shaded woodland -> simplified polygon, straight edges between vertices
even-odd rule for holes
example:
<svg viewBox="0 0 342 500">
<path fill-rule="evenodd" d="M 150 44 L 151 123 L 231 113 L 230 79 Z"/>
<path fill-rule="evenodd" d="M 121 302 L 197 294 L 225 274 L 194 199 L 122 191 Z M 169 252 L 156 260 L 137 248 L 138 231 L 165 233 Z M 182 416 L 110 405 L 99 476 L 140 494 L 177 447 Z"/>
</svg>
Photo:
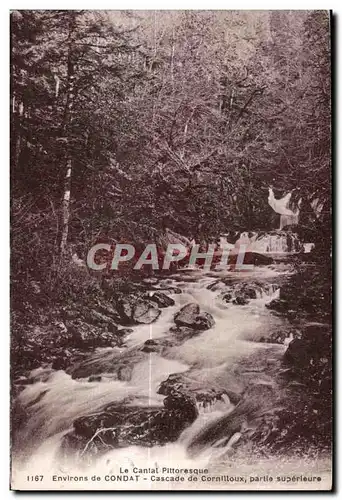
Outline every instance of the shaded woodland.
<svg viewBox="0 0 342 500">
<path fill-rule="evenodd" d="M 196 242 L 216 241 L 220 234 L 254 231 L 265 234 L 277 228 L 268 199 L 270 185 L 278 199 L 291 191 L 294 208 L 301 199 L 297 241 L 315 243 L 315 252 L 293 256 L 293 271 L 284 282 L 280 272 L 280 295 L 266 306 L 289 321 L 292 331 L 274 331 L 266 342 L 282 344 L 291 337 L 280 375 L 284 389 L 298 398 L 289 401 L 287 412 L 281 411 L 272 442 L 276 450 L 305 443 L 330 447 L 332 370 L 331 365 L 331 117 L 330 21 L 328 11 L 12 11 L 11 15 L 11 307 L 13 396 L 33 382 L 28 371 L 40 367 L 73 371 L 75 363 L 100 347 L 126 347 L 125 338 L 134 331 L 126 327 L 151 323 L 161 315 L 160 308 L 173 306 L 176 300 L 159 294 L 153 299 L 145 294 L 159 281 L 155 276 L 143 284 L 138 273 L 114 273 L 108 278 L 89 270 L 85 264 L 88 251 L 96 242 L 131 242 L 138 248 L 162 238 L 165 228 Z M 119 370 L 118 380 L 129 382 L 132 370 L 109 355 L 108 365 Z M 254 283 L 234 305 L 239 308 L 258 296 L 260 283 Z M 204 311 L 200 327 L 185 330 L 193 336 L 213 327 L 214 319 Z M 167 347 L 151 339 L 139 350 L 137 359 Z M 102 357 L 97 370 L 73 378 L 98 377 L 104 371 Z M 180 344 L 188 338 L 175 338 L 179 332 L 175 326 L 166 342 Z M 23 414 L 15 409 L 12 427 L 21 429 Z M 269 432 L 268 421 L 254 440 L 262 442 Z M 323 207 L 318 218 L 312 205 L 315 201 Z M 183 293 L 174 283 L 168 293 Z M 195 320 L 198 322 L 199 306 L 193 305 Z M 178 412 L 180 427 L 183 431 L 184 415 Z M 191 422 L 196 418 L 190 403 Z M 168 416 L 168 407 L 157 416 Z"/>
<path fill-rule="evenodd" d="M 293 12 L 185 11 L 157 12 L 93 11 L 27 11 L 11 12 L 11 158 L 12 278 L 14 293 L 17 282 L 21 290 L 38 280 L 46 293 L 56 292 L 58 270 L 70 256 L 70 244 L 83 259 L 90 246 L 103 237 L 136 242 L 153 238 L 165 225 L 189 237 L 208 239 L 219 232 L 270 229 L 270 209 L 267 203 L 267 187 L 272 184 L 279 195 L 292 189 L 307 202 L 318 196 L 324 204 L 325 220 L 320 224 L 319 232 L 330 223 L 330 74 L 329 14 L 324 11 Z M 311 210 L 304 210 L 301 223 L 306 224 Z"/>
</svg>

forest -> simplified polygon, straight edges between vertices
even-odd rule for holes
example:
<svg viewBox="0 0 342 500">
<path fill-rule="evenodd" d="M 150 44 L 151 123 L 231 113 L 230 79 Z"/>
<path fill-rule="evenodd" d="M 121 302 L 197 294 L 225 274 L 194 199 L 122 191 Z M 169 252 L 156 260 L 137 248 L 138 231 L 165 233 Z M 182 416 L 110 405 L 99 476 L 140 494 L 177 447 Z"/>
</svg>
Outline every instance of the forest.
<svg viewBox="0 0 342 500">
<path fill-rule="evenodd" d="M 332 249 L 331 204 L 331 22 L 329 11 L 156 11 L 14 10 L 11 14 L 10 148 L 11 244 L 11 352 L 14 446 L 21 452 L 35 436 L 42 440 L 74 424 L 73 434 L 63 436 L 61 450 L 78 450 L 80 458 L 109 452 L 107 447 L 152 446 L 176 441 L 185 428 L 198 419 L 198 407 L 214 404 L 224 395 L 236 409 L 194 436 L 187 449 L 193 458 L 207 446 L 225 442 L 227 425 L 240 432 L 245 417 L 256 423 L 257 430 L 242 432 L 242 447 L 256 441 L 275 451 L 311 447 L 331 448 L 331 261 Z M 133 272 L 125 265 L 118 273 L 99 273 L 86 267 L 88 251 L 97 243 L 128 243 L 137 248 L 164 240 L 166 228 L 181 241 L 216 242 L 221 234 L 258 234 L 274 240 L 293 241 L 294 254 L 278 261 L 269 256 L 259 256 L 264 273 L 247 276 L 190 275 L 183 281 L 171 272 Z M 155 360 L 160 394 L 165 396 L 163 409 L 140 408 L 138 422 L 127 402 L 127 382 L 134 381 L 138 399 L 143 391 L 138 382 L 148 355 Z M 298 225 L 281 231 L 267 198 L 271 189 L 277 200 L 290 193 L 293 211 L 300 205 Z M 101 402 L 93 391 L 87 410 L 99 412 L 100 402 L 108 404 L 103 414 L 85 415 L 83 381 L 96 384 Z M 210 369 L 229 361 L 236 344 L 240 362 L 212 383 Z M 122 401 L 114 404 L 106 390 L 108 372 Z M 43 393 L 40 383 L 49 382 L 49 377 L 61 377 L 60 385 L 54 383 Z M 153 322 L 157 338 L 148 337 L 144 326 Z M 37 422 L 47 426 L 55 419 L 62 419 L 44 434 Z M 267 402 L 267 417 L 258 415 L 260 402 Z M 314 252 L 304 253 L 303 242 L 314 245 Z M 144 434 L 139 433 L 148 420 L 152 427 Z M 263 383 L 252 388 L 250 375 Z M 121 438 L 111 424 L 114 414 Z"/>
<path fill-rule="evenodd" d="M 83 259 L 92 244 L 102 238 L 139 242 L 150 240 L 165 225 L 191 238 L 218 236 L 220 232 L 270 229 L 266 187 L 272 184 L 279 195 L 294 188 L 306 202 L 318 196 L 324 204 L 325 228 L 330 219 L 330 85 L 329 12 L 262 11 L 253 13 L 234 11 L 136 11 L 14 11 L 11 15 L 11 164 L 12 274 L 13 292 L 18 282 L 21 291 L 37 279 L 47 294 L 56 289 L 57 268 L 61 266 L 70 244 Z M 309 217 L 309 210 L 302 209 L 304 219 Z"/>
</svg>

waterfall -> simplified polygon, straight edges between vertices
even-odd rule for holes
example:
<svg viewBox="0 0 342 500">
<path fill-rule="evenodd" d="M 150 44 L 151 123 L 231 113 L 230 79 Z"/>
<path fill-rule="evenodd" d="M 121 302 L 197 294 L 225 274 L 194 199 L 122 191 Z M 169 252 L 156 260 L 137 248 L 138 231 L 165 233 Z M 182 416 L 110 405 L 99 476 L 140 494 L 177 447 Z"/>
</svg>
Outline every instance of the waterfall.
<svg viewBox="0 0 342 500">
<path fill-rule="evenodd" d="M 299 252 L 304 251 L 304 245 L 300 240 L 297 233 L 286 231 L 279 231 L 270 233 L 260 234 L 250 243 L 248 248 L 253 251 L 260 253 L 273 253 L 277 254 L 286 253 L 290 254 Z"/>
<path fill-rule="evenodd" d="M 292 225 L 297 225 L 299 218 L 299 209 L 303 200 L 300 199 L 297 204 L 297 208 L 295 212 L 289 208 L 292 194 L 292 191 L 286 194 L 283 198 L 279 199 L 275 199 L 274 193 L 272 188 L 270 186 L 269 191 L 268 203 L 277 214 L 280 214 L 280 225 L 279 229 L 282 230 L 285 226 Z"/>
<path fill-rule="evenodd" d="M 266 232 L 256 232 L 250 233 L 246 232 L 242 232 L 234 245 L 227 243 L 226 239 L 221 235 L 220 242 L 221 248 L 226 248 L 233 252 L 242 245 L 245 247 L 246 252 L 255 252 L 263 254 L 271 253 L 276 254 L 291 254 L 312 250 L 312 244 L 307 243 L 305 244 L 301 241 L 297 233 L 290 231 L 284 231 L 276 230 L 278 231 Z"/>
</svg>

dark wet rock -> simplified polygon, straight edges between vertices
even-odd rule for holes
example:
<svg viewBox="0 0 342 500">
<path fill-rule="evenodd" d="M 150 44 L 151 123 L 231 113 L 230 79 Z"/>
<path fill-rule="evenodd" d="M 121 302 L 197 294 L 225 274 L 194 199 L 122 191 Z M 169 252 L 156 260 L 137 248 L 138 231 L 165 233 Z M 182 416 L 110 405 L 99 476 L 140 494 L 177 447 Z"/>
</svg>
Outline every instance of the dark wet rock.
<svg viewBox="0 0 342 500">
<path fill-rule="evenodd" d="M 61 308 L 60 314 L 64 321 L 70 320 L 72 321 L 77 319 L 96 325 L 105 325 L 111 331 L 115 332 L 117 328 L 117 324 L 120 319 L 119 315 L 115 308 L 110 304 L 104 301 L 102 302 L 98 301 L 96 304 L 92 304 L 92 307 L 82 307 L 78 304 L 75 304 Z"/>
<path fill-rule="evenodd" d="M 82 454 L 86 444 L 84 436 L 79 435 L 72 431 L 63 436 L 58 453 L 58 459 L 62 464 L 64 459 L 68 463 L 71 454 L 79 455 L 80 453 Z"/>
<path fill-rule="evenodd" d="M 166 289 L 171 293 L 176 294 L 181 294 L 183 293 L 181 288 L 177 287 L 174 287 Z"/>
<path fill-rule="evenodd" d="M 54 359 L 52 363 L 52 368 L 55 370 L 63 370 L 68 364 L 68 357 L 64 355 L 66 353 L 62 352 L 64 353 L 60 353 L 59 356 Z"/>
<path fill-rule="evenodd" d="M 184 326 L 172 326 L 169 331 L 175 336 L 177 340 L 182 342 L 195 336 L 200 334 L 202 330 L 200 330 Z"/>
<path fill-rule="evenodd" d="M 277 285 L 263 281 L 236 282 L 234 283 L 228 280 L 224 291 L 220 295 L 221 299 L 227 302 L 231 302 L 237 305 L 243 305 L 248 304 L 251 300 L 259 298 L 265 294 L 270 296 L 274 293 L 277 288 Z"/>
<path fill-rule="evenodd" d="M 157 339 L 149 339 L 146 341 L 141 349 L 144 352 L 148 353 L 155 352 L 161 355 L 167 355 L 168 350 L 172 347 L 180 345 L 187 340 L 191 338 L 200 334 L 203 330 L 196 329 L 182 326 L 174 326 L 170 328 L 168 338 L 165 337 Z"/>
<path fill-rule="evenodd" d="M 80 361 L 85 357 L 87 353 L 77 348 L 70 348 L 68 349 L 62 349 L 51 353 L 51 357 L 52 361 L 51 366 L 54 370 L 65 370 L 69 366 Z"/>
<path fill-rule="evenodd" d="M 74 363 L 73 366 L 68 367 L 67 371 L 74 379 L 81 378 L 87 378 L 93 375 L 98 375 L 106 373 L 113 374 L 114 378 L 119 379 L 119 372 L 121 377 L 126 377 L 131 376 L 131 371 L 137 363 L 145 359 L 146 353 L 142 352 L 139 348 L 131 348 L 122 352 L 119 350 L 111 350 L 103 352 L 95 352 L 90 354 L 84 359 L 77 363 Z"/>
<path fill-rule="evenodd" d="M 166 348 L 174 346 L 176 343 L 170 339 L 168 338 L 160 338 L 158 339 L 150 339 L 146 340 L 142 348 L 141 349 L 143 352 L 148 353 L 155 352 L 161 355 L 165 350 Z"/>
<path fill-rule="evenodd" d="M 11 366 L 14 377 L 17 373 L 21 375 L 27 371 L 43 366 L 44 367 L 52 364 L 53 368 L 57 370 L 64 369 L 68 364 L 82 355 L 82 350 L 75 345 L 73 335 L 63 322 L 56 322 L 43 326 L 37 326 L 33 328 L 28 326 L 23 335 L 19 339 L 14 332 L 11 341 Z"/>
<path fill-rule="evenodd" d="M 240 296 L 239 295 L 232 300 L 233 304 L 238 305 L 245 305 L 249 303 L 248 299 L 244 298 L 246 297 Z"/>
<path fill-rule="evenodd" d="M 74 430 L 76 435 L 82 436 L 87 438 L 91 438 L 95 433 L 98 429 L 111 427 L 115 424 L 124 422 L 124 414 L 120 419 L 120 415 L 117 416 L 116 414 L 107 412 L 101 412 L 90 415 L 81 417 L 76 419 L 73 423 Z"/>
<path fill-rule="evenodd" d="M 281 313 L 287 313 L 288 311 L 288 304 L 285 300 L 279 299 L 275 299 L 270 302 L 266 304 L 266 306 L 267 308 L 275 311 Z"/>
<path fill-rule="evenodd" d="M 197 318 L 196 324 L 196 328 L 200 329 L 201 330 L 206 330 L 211 328 L 215 325 L 215 321 L 213 317 L 210 313 L 204 312 L 202 312 Z"/>
<path fill-rule="evenodd" d="M 248 299 L 255 299 L 263 292 L 262 287 L 261 287 L 256 284 L 250 284 L 252 285 L 247 284 L 242 288 L 244 296 L 244 297 Z"/>
<path fill-rule="evenodd" d="M 112 333 L 116 333 L 118 329 L 117 323 L 110 317 L 94 309 L 93 309 L 84 314 L 85 319 L 86 319 L 88 324 L 91 324 L 96 326 L 105 328 Z"/>
<path fill-rule="evenodd" d="M 149 324 L 157 320 L 161 312 L 157 307 L 156 303 L 138 296 L 132 295 L 122 298 L 118 303 L 118 310 L 122 320 L 126 324 Z"/>
<path fill-rule="evenodd" d="M 299 330 L 290 326 L 282 325 L 281 328 L 272 328 L 268 330 L 263 334 L 259 332 L 245 339 L 250 340 L 256 342 L 279 344 L 284 345 L 285 341 L 291 339 L 295 338 L 300 337 Z"/>
<path fill-rule="evenodd" d="M 120 318 L 120 316 L 118 312 L 111 304 L 104 302 L 99 302 L 97 305 L 96 309 L 101 313 L 102 313 L 116 322 L 119 322 Z"/>
<path fill-rule="evenodd" d="M 198 330 L 205 330 L 209 329 L 213 327 L 215 323 L 214 318 L 208 313 L 204 312 L 200 314 L 200 309 L 198 304 L 191 303 L 186 305 L 176 314 L 174 318 L 175 324 L 179 327 L 187 327 Z"/>
<path fill-rule="evenodd" d="M 331 342 L 332 324 L 312 321 L 311 322 L 307 322 L 303 328 L 303 338 L 305 338 L 313 340 L 321 346 L 325 346 L 327 341 L 329 343 Z"/>
<path fill-rule="evenodd" d="M 101 382 L 102 380 L 102 376 L 98 375 L 93 375 L 88 378 L 88 382 Z"/>
<path fill-rule="evenodd" d="M 164 293 L 157 291 L 150 297 L 150 300 L 158 305 L 158 307 L 163 308 L 173 306 L 175 303 L 175 301 Z"/>
<path fill-rule="evenodd" d="M 25 343 L 19 341 L 21 339 L 11 338 L 11 367 L 15 374 L 17 374 L 16 367 L 20 368 L 22 373 L 32 369 L 40 366 L 42 361 L 41 351 L 41 347 L 38 343 L 27 338 L 25 339 Z"/>
<path fill-rule="evenodd" d="M 186 305 L 175 315 L 174 320 L 177 326 L 185 326 L 190 327 L 196 322 L 197 316 L 198 316 L 200 312 L 200 308 L 198 304 L 193 304 L 191 303 Z"/>
<path fill-rule="evenodd" d="M 97 327 L 94 325 L 90 325 L 80 319 L 72 321 L 68 321 L 66 324 L 68 331 L 72 334 L 71 344 L 81 349 L 86 349 L 100 347 L 113 347 L 121 344 L 117 333 L 117 327 L 115 327 L 115 332 L 103 330 L 103 325 Z"/>
<path fill-rule="evenodd" d="M 71 451 L 83 450 L 89 455 L 105 452 L 110 448 L 127 447 L 133 445 L 146 446 L 163 445 L 177 440 L 184 429 L 190 425 L 198 416 L 198 412 L 195 399 L 180 393 L 174 392 L 164 399 L 163 406 L 134 406 L 115 404 L 107 405 L 103 411 L 76 419 L 73 424 L 75 430 L 64 438 L 62 447 L 66 449 L 70 446 Z"/>
<path fill-rule="evenodd" d="M 224 389 L 219 385 L 212 384 L 208 387 L 199 377 L 195 377 L 193 373 L 188 373 L 174 374 L 170 375 L 167 380 L 163 381 L 159 387 L 157 392 L 163 395 L 167 395 L 171 394 L 175 391 L 195 397 L 196 401 L 203 404 L 203 406 L 208 406 L 215 402 L 215 401 L 222 400 L 224 396 L 227 396 L 232 404 L 237 404 L 241 398 L 241 396 L 235 392 Z"/>
<path fill-rule="evenodd" d="M 290 371 L 285 374 L 289 382 L 288 387 L 292 394 L 296 391 L 298 395 L 298 401 L 292 405 L 287 405 L 287 411 L 281 413 L 281 427 L 284 429 L 280 440 L 278 437 L 279 446 L 289 446 L 294 440 L 303 447 L 315 445 L 319 447 L 323 444 L 327 449 L 332 443 L 332 362 L 332 325 L 328 323 L 311 321 L 302 327 L 301 338 L 295 338 L 289 345 L 284 356 L 284 364 Z"/>
<path fill-rule="evenodd" d="M 300 399 L 304 404 L 301 412 L 296 416 L 292 416 L 287 425 L 287 433 L 290 441 L 296 433 L 306 438 L 309 443 L 319 442 L 330 447 L 332 436 L 332 403 L 333 377 L 331 360 L 332 356 L 332 327 L 328 324 L 312 322 L 303 329 L 301 338 L 294 339 L 289 345 L 284 357 L 284 365 L 292 369 L 287 378 L 292 385 L 290 389 L 292 392 L 299 389 Z M 294 425 L 294 417 L 297 417 L 297 425 Z"/>
<path fill-rule="evenodd" d="M 71 303 L 63 307 L 59 306 L 37 316 L 38 326 L 32 326 L 28 325 L 24 332 L 13 330 L 11 352 L 12 358 L 12 366 L 15 372 L 21 374 L 40 366 L 44 367 L 51 364 L 55 370 L 64 370 L 71 364 L 80 359 L 86 351 L 91 351 L 98 347 L 113 347 L 122 345 L 122 337 L 129 332 L 119 328 L 114 318 L 118 317 L 116 311 L 104 301 L 102 304 L 92 302 L 92 308 L 88 304 L 83 307 L 79 304 Z"/>
<path fill-rule="evenodd" d="M 269 308 L 296 321 L 292 324 L 294 340 L 290 343 L 284 356 L 283 370 L 278 369 L 278 373 L 273 374 L 272 378 L 278 375 L 281 382 L 286 388 L 286 396 L 279 407 L 247 419 L 249 429 L 242 432 L 242 440 L 246 439 L 246 443 L 256 443 L 257 447 L 264 446 L 268 449 L 283 450 L 290 449 L 294 446 L 309 450 L 314 442 L 316 446 L 328 448 L 331 442 L 331 419 L 332 412 L 331 403 L 332 385 L 331 350 L 331 270 L 322 256 L 320 262 L 307 268 L 301 264 L 296 273 L 279 278 L 280 286 L 280 297 L 268 304 Z M 268 335 L 266 341 L 282 342 L 285 328 L 277 336 L 277 331 Z M 208 429 L 212 431 L 203 439 L 209 439 L 216 429 Z M 304 327 L 303 323 L 308 319 L 312 322 Z M 230 422 L 223 422 L 227 429 Z M 256 364 L 254 363 L 251 369 L 256 370 Z M 290 332 L 286 331 L 286 339 Z M 225 283 L 231 287 L 231 282 Z M 252 340 L 261 341 L 261 338 Z"/>
<path fill-rule="evenodd" d="M 144 344 L 142 348 L 141 349 L 142 351 L 147 353 L 156 352 L 160 352 L 160 343 L 156 340 L 152 339 L 148 339 Z"/>
<path fill-rule="evenodd" d="M 256 266 L 269 265 L 275 261 L 269 256 L 252 251 L 247 251 L 242 254 L 242 250 L 235 246 L 230 252 L 228 258 L 228 265 L 232 266 L 241 265 L 252 265 Z M 220 266 L 221 261 L 222 257 L 222 249 L 217 249 L 214 253 L 212 261 L 212 269 L 215 269 L 216 265 Z M 199 267 L 205 266 L 205 259 L 199 258 L 196 262 Z"/>
<path fill-rule="evenodd" d="M 212 283 L 208 284 L 206 288 L 209 290 L 215 291 L 223 286 L 223 282 L 221 280 L 217 280 Z"/>
</svg>

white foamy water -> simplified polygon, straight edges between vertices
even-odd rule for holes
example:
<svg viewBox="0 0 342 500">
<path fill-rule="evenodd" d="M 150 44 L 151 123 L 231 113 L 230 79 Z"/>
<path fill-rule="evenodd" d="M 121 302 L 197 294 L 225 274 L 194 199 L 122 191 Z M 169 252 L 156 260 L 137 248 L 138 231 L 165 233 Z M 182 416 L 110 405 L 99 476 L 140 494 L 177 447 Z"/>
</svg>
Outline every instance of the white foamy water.
<svg viewBox="0 0 342 500">
<path fill-rule="evenodd" d="M 207 467 L 228 452 L 232 445 L 232 440 L 219 447 L 207 447 L 195 458 L 188 458 L 186 445 L 192 437 L 210 421 L 225 414 L 233 408 L 228 398 L 216 403 L 208 409 L 200 408 L 200 415 L 192 425 L 184 431 L 176 443 L 148 448 L 139 446 L 110 450 L 85 468 L 72 460 L 68 463 L 59 461 L 58 452 L 62 438 L 72 427 L 73 419 L 98 411 L 109 403 L 122 401 L 127 397 L 137 405 L 162 406 L 164 396 L 157 394 L 158 386 L 173 373 L 182 373 L 192 368 L 198 379 L 207 384 L 217 382 L 233 391 L 242 388 L 240 378 L 246 359 L 257 354 L 260 364 L 257 375 L 249 374 L 254 378 L 263 378 L 262 367 L 269 357 L 279 359 L 285 350 L 285 346 L 255 342 L 261 337 L 280 328 L 284 321 L 274 316 L 265 308 L 265 304 L 277 296 L 278 291 L 263 294 L 243 307 L 224 303 L 220 297 L 221 290 L 212 291 L 205 288 L 223 275 L 195 271 L 181 274 L 182 281 L 167 283 L 181 288 L 183 293 L 171 295 L 175 302 L 174 306 L 164 309 L 158 320 L 154 324 L 135 326 L 126 343 L 129 350 L 141 345 L 148 339 L 168 337 L 175 313 L 188 303 L 198 303 L 202 311 L 212 314 L 215 320 L 215 326 L 168 350 L 167 358 L 154 354 L 147 354 L 134 365 L 130 382 L 118 381 L 109 373 L 103 373 L 101 382 L 90 382 L 86 379 L 74 381 L 66 372 L 40 369 L 33 372 L 36 382 L 26 387 L 19 395 L 19 404 L 25 409 L 28 419 L 17 434 L 14 448 L 13 479 L 15 484 L 22 484 L 28 474 L 45 474 L 44 486 L 61 489 L 70 487 L 70 483 L 55 483 L 52 475 L 90 476 L 96 474 L 100 476 L 120 474 L 120 469 L 159 467 L 196 468 Z M 158 489 L 180 488 L 179 484 L 157 484 L 150 479 L 138 484 L 101 481 L 101 485 L 79 483 L 72 485 L 81 489 Z M 256 272 L 236 273 L 236 278 L 245 280 L 257 278 L 261 275 L 256 268 Z M 108 358 L 116 349 L 102 349 L 95 354 L 97 359 Z M 275 269 L 270 268 L 263 276 L 273 277 L 277 275 Z M 239 367 L 240 371 L 234 378 L 235 367 Z M 232 466 L 227 458 L 228 469 Z M 232 435 L 233 441 L 240 438 Z M 250 371 L 246 363 L 245 372 Z"/>
<path fill-rule="evenodd" d="M 283 254 L 296 253 L 303 249 L 303 246 L 299 239 L 297 234 L 288 232 L 288 233 L 279 231 L 278 233 L 268 233 L 262 236 L 257 235 L 253 238 L 249 245 L 249 249 L 252 251 L 265 254 L 269 253 L 278 254 Z"/>
</svg>

